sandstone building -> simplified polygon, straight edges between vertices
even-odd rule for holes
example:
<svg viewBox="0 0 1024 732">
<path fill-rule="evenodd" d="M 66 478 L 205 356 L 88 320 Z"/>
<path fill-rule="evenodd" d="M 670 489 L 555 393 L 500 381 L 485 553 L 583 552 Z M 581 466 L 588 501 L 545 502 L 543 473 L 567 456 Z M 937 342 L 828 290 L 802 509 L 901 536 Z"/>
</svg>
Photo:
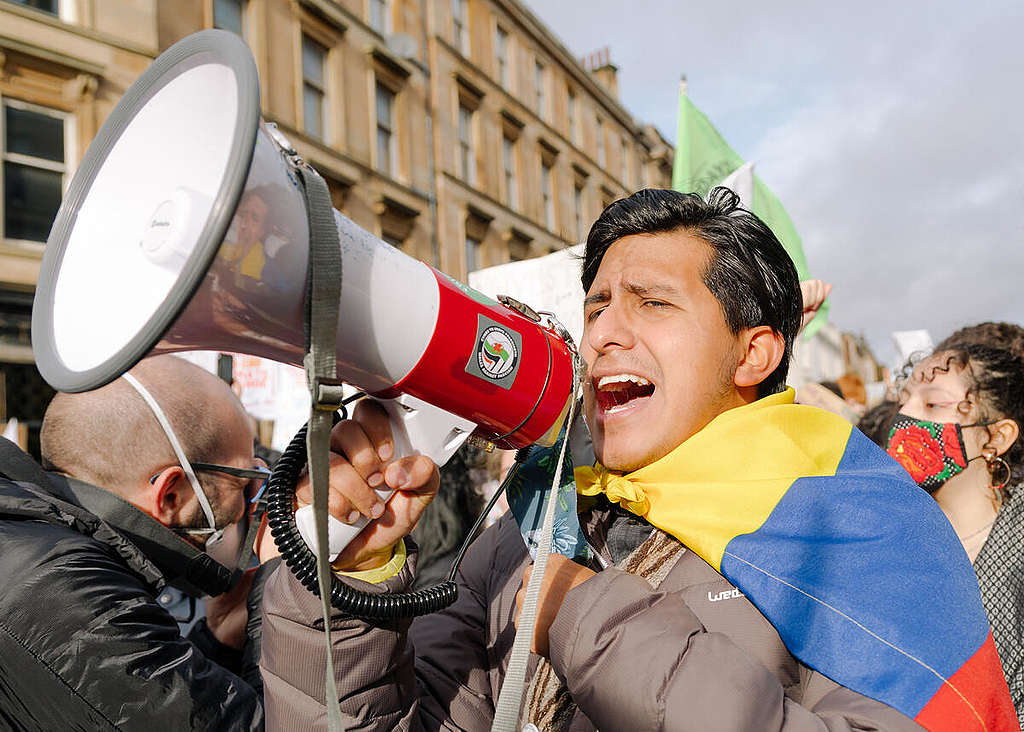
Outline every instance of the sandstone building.
<svg viewBox="0 0 1024 732">
<path fill-rule="evenodd" d="M 0 158 L 0 364 L 5 383 L 0 390 L 0 425 L 11 415 L 34 424 L 49 394 L 32 367 L 28 328 L 32 293 L 50 222 L 84 150 L 119 97 L 157 54 L 191 32 L 216 27 L 238 33 L 252 49 L 260 73 L 263 118 L 276 123 L 304 157 L 328 179 L 335 207 L 388 242 L 462 280 L 474 269 L 551 252 L 581 240 L 604 205 L 637 188 L 670 184 L 672 150 L 657 130 L 634 119 L 619 101 L 615 68 L 606 50 L 579 61 L 520 0 L 0 0 Z"/>
</svg>

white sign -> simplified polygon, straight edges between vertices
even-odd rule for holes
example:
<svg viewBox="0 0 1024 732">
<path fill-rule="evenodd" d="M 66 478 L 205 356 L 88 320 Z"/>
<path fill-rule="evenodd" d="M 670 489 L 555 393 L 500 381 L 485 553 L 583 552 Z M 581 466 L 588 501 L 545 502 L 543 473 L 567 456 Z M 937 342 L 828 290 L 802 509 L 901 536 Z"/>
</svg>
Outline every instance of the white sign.
<svg viewBox="0 0 1024 732">
<path fill-rule="evenodd" d="M 471 272 L 469 276 L 469 286 L 495 299 L 499 295 L 507 295 L 529 306 L 536 311 L 552 311 L 578 344 L 582 335 L 584 294 L 580 280 L 584 245 L 580 244 L 542 257 L 499 265 Z"/>
<path fill-rule="evenodd" d="M 900 366 L 907 362 L 913 354 L 927 354 L 933 350 L 934 344 L 929 332 L 923 328 L 918 330 L 896 331 L 891 334 L 896 347 Z"/>
</svg>

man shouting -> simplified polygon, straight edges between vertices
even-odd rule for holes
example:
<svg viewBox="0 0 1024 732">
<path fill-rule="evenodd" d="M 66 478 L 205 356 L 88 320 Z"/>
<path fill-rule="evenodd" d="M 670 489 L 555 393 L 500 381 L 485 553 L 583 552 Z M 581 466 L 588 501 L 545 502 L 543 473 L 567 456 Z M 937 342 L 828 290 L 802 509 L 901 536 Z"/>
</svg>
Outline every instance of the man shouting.
<svg viewBox="0 0 1024 732">
<path fill-rule="evenodd" d="M 580 523 L 590 548 L 589 566 L 552 554 L 541 593 L 521 722 L 523 729 L 700 730 L 996 729 L 1014 717 L 969 566 L 947 522 L 887 457 L 835 415 L 795 404 L 784 380 L 801 320 L 801 294 L 794 266 L 776 237 L 726 189 L 715 189 L 708 199 L 661 190 L 643 190 L 606 208 L 589 233 L 582 276 L 586 297 L 581 351 L 589 370 L 582 401 L 596 461 L 576 471 Z M 489 729 L 507 665 L 530 559 L 516 521 L 508 514 L 474 543 L 459 571 L 459 600 L 447 610 L 412 622 L 376 625 L 338 614 L 334 628 L 336 679 L 346 725 L 363 729 Z M 415 575 L 414 545 L 404 539 L 438 487 L 437 469 L 424 458 L 393 460 L 388 421 L 375 406 L 362 404 L 354 420 L 336 425 L 332 442 L 341 459 L 332 470 L 332 513 L 342 518 L 351 509 L 376 519 L 333 565 L 345 582 L 372 593 L 403 591 Z M 289 575 L 278 570 L 266 591 L 264 669 L 270 723 L 309 727 L 324 721 L 323 682 L 308 665 L 300 685 L 295 665 L 320 642 L 318 602 Z M 399 491 L 384 509 L 372 489 L 383 481 Z"/>
</svg>

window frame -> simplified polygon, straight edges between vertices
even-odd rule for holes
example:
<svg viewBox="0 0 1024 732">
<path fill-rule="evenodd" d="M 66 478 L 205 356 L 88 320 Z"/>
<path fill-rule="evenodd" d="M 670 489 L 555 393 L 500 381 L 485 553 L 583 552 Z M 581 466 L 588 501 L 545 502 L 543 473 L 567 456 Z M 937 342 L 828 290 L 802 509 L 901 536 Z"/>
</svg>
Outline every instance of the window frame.
<svg viewBox="0 0 1024 732">
<path fill-rule="evenodd" d="M 453 45 L 460 54 L 467 58 L 470 58 L 469 15 L 468 0 L 451 0 L 450 9 L 452 16 L 452 39 Z"/>
<path fill-rule="evenodd" d="M 629 152 L 629 142 L 625 134 L 620 135 L 621 177 L 622 184 L 627 188 L 631 187 Z"/>
<path fill-rule="evenodd" d="M 301 129 L 304 134 L 313 139 L 328 145 L 332 142 L 330 131 L 330 98 L 328 90 L 330 86 L 329 71 L 329 63 L 332 49 L 313 33 L 303 27 L 300 32 L 299 69 L 301 84 L 300 96 L 302 119 Z M 321 66 L 322 85 L 318 85 L 306 76 L 305 54 L 307 41 L 314 46 L 322 51 Z M 309 121 L 306 114 L 306 96 L 307 86 L 319 94 L 320 106 L 320 135 L 314 135 L 309 129 Z"/>
<path fill-rule="evenodd" d="M 546 93 L 546 66 L 540 58 L 535 58 L 534 69 L 534 74 L 535 110 L 538 117 L 544 121 L 546 118 L 546 109 L 548 96 Z"/>
<path fill-rule="evenodd" d="M 519 211 L 519 174 L 517 140 L 506 133 L 502 133 L 502 162 L 504 203 L 510 210 Z"/>
<path fill-rule="evenodd" d="M 237 0 L 239 7 L 239 14 L 241 27 L 239 35 L 243 40 L 248 40 L 250 22 L 248 16 L 249 4 L 249 0 Z M 223 26 L 217 25 L 217 15 L 216 13 L 218 0 L 211 0 L 210 11 L 211 27 L 217 29 L 226 30 L 230 32 L 234 32 L 234 30 Z"/>
<path fill-rule="evenodd" d="M 555 231 L 557 220 L 557 213 L 555 203 L 554 161 L 549 161 L 542 152 L 541 159 L 540 183 L 542 211 L 542 221 L 547 231 Z"/>
<path fill-rule="evenodd" d="M 585 205 L 584 195 L 585 191 L 585 183 L 578 180 L 574 183 L 574 196 L 575 224 L 577 243 L 586 241 L 586 232 L 584 232 L 584 215 L 583 208 Z"/>
<path fill-rule="evenodd" d="M 457 106 L 458 172 L 458 178 L 471 187 L 475 187 L 477 181 L 476 160 L 475 108 L 459 95 Z"/>
<path fill-rule="evenodd" d="M 484 241 L 474 238 L 468 231 L 465 233 L 464 262 L 466 269 L 467 280 L 470 272 L 477 271 L 483 267 L 483 251 Z"/>
<path fill-rule="evenodd" d="M 0 94 L 0 241 L 15 242 L 34 248 L 43 248 L 47 240 L 23 239 L 8 236 L 6 228 L 6 213 L 7 197 L 4 168 L 9 163 L 60 173 L 61 177 L 60 196 L 62 202 L 70 181 L 76 154 L 75 144 L 77 127 L 75 115 L 68 111 L 29 102 Z M 62 121 L 63 163 L 22 153 L 8 152 L 8 144 L 6 120 L 6 110 L 8 106 L 57 119 Z"/>
<path fill-rule="evenodd" d="M 374 156 L 375 170 L 385 174 L 392 178 L 396 178 L 397 174 L 398 153 L 397 144 L 397 109 L 399 92 L 383 81 L 379 76 L 375 76 L 374 95 L 374 123 L 375 135 Z M 390 96 L 390 117 L 388 126 L 382 126 L 379 113 L 381 96 L 382 92 Z M 388 165 L 383 167 L 381 159 L 381 134 L 384 130 L 388 136 Z"/>
<path fill-rule="evenodd" d="M 391 0 L 368 0 L 367 17 L 367 25 L 373 30 L 382 36 L 387 37 L 392 31 L 392 5 Z M 379 23 L 375 23 L 374 10 L 376 8 L 380 10 L 380 14 Z"/>
<path fill-rule="evenodd" d="M 31 6 L 18 0 L 10 0 L 12 4 L 34 11 L 42 13 L 52 17 L 64 20 L 62 13 L 63 7 L 65 4 L 64 0 L 53 0 L 56 7 L 54 11 L 47 10 Z"/>
<path fill-rule="evenodd" d="M 569 137 L 569 142 L 575 146 L 579 144 L 579 136 L 577 108 L 578 102 L 578 97 L 575 90 L 571 86 L 567 88 L 567 117 Z"/>
<path fill-rule="evenodd" d="M 510 35 L 506 29 L 500 24 L 495 24 L 495 44 L 496 76 L 499 86 L 506 91 L 511 91 L 511 79 L 509 59 Z"/>
</svg>

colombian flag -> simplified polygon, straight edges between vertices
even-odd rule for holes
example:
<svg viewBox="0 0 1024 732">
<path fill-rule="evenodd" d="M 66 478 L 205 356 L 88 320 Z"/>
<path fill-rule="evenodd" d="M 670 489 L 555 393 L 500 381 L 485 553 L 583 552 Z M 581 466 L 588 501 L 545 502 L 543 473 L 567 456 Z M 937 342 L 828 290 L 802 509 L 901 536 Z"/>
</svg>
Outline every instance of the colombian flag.
<svg viewBox="0 0 1024 732">
<path fill-rule="evenodd" d="M 792 389 L 725 412 L 661 460 L 622 477 L 600 468 L 576 468 L 577 491 L 588 496 L 602 492 L 684 543 L 740 589 L 774 626 L 793 656 L 841 685 L 885 703 L 932 730 L 1019 730 L 1018 724 L 980 598 L 976 577 L 953 529 L 933 499 L 912 482 L 900 466 L 849 423 L 826 411 L 794 404 Z"/>
</svg>

